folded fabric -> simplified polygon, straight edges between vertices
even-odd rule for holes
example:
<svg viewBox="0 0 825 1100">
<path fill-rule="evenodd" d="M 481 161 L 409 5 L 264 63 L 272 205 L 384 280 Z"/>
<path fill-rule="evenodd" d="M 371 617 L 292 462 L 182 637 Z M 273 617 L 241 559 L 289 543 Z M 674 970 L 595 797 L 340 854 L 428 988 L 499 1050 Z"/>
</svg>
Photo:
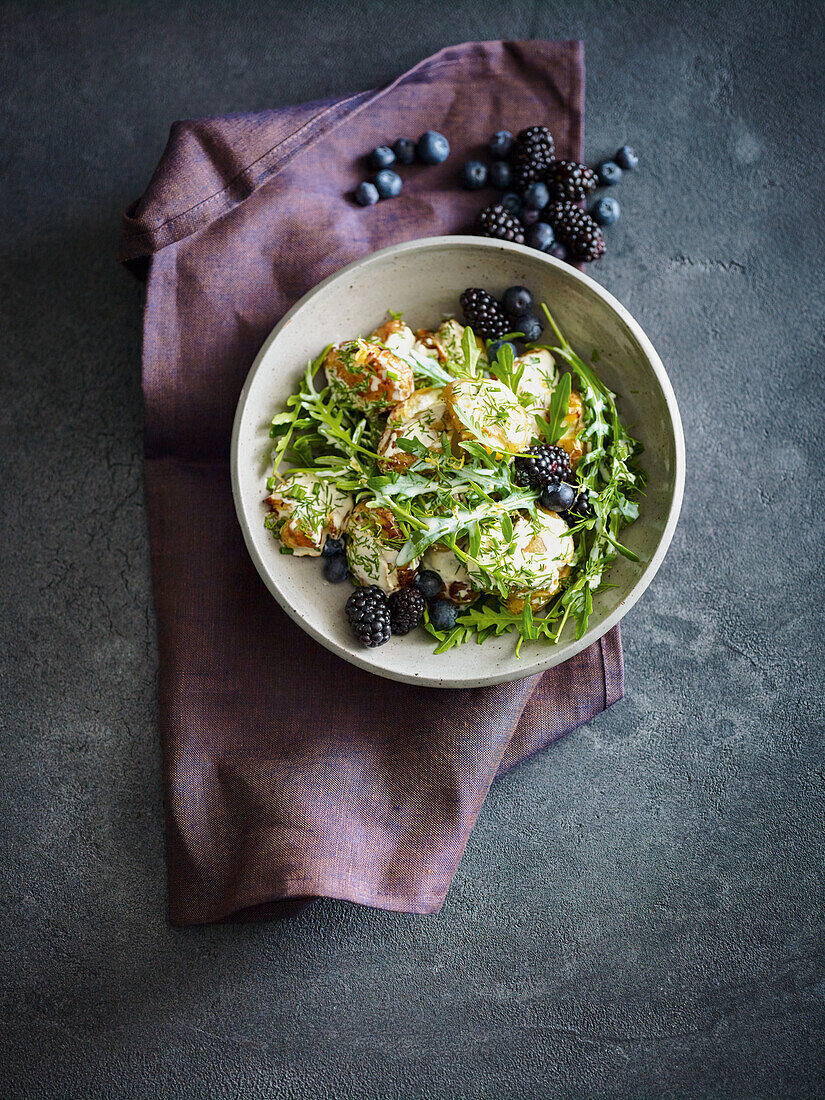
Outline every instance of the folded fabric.
<svg viewBox="0 0 825 1100">
<path fill-rule="evenodd" d="M 248 558 L 233 509 L 228 464 L 231 423 L 243 380 L 265 336 L 294 301 L 331 272 L 374 249 L 407 239 L 466 230 L 483 201 L 455 185 L 458 166 L 494 131 L 545 122 L 553 131 L 559 156 L 579 159 L 582 141 L 583 61 L 579 42 L 476 42 L 445 49 L 379 91 L 266 112 L 176 123 L 147 192 L 125 215 L 120 258 L 147 278 L 143 358 L 147 500 L 159 653 L 159 719 L 163 745 L 170 915 L 177 924 L 295 914 L 309 899 L 327 896 L 398 911 L 438 912 L 493 778 L 611 704 L 622 695 L 622 657 L 618 628 L 566 663 L 544 674 L 493 688 L 449 691 L 396 684 L 354 668 L 306 636 L 273 601 Z M 345 197 L 363 177 L 362 154 L 399 136 L 415 137 L 430 128 L 449 135 L 453 156 L 442 166 L 409 169 L 401 197 L 362 210 Z"/>
</svg>

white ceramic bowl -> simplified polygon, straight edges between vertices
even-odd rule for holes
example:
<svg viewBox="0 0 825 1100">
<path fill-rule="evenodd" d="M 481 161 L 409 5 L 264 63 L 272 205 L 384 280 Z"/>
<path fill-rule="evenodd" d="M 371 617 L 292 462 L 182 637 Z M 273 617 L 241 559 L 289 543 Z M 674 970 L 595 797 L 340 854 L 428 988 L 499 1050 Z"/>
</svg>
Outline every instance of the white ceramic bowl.
<svg viewBox="0 0 825 1100">
<path fill-rule="evenodd" d="M 472 236 L 444 236 L 411 241 L 379 251 L 342 269 L 304 296 L 276 326 L 257 355 L 241 394 L 234 423 L 231 457 L 234 500 L 247 547 L 264 582 L 286 612 L 316 640 L 346 660 L 379 675 L 406 682 L 443 687 L 473 687 L 516 679 L 557 665 L 594 642 L 626 614 L 650 584 L 669 546 L 680 510 L 684 478 L 684 440 L 676 400 L 665 369 L 645 333 L 625 309 L 597 283 L 570 266 L 526 247 Z M 623 532 L 623 541 L 641 557 L 637 564 L 619 556 L 606 577 L 614 586 L 596 596 L 588 630 L 577 642 L 570 629 L 555 646 L 546 642 L 523 643 L 520 659 L 515 658 L 513 637 L 491 638 L 481 646 L 471 642 L 435 657 L 434 640 L 422 630 L 370 650 L 353 641 L 342 608 L 351 589 L 349 583 L 333 586 L 322 580 L 320 560 L 279 554 L 279 542 L 265 528 L 265 479 L 270 471 L 270 421 L 297 384 L 308 360 L 316 357 L 326 344 L 374 330 L 386 317 L 387 309 L 400 310 L 412 327 L 434 327 L 445 313 L 460 314 L 458 298 L 465 286 L 480 286 L 498 294 L 514 283 L 529 287 L 537 301 L 545 301 L 571 344 L 587 362 L 596 350 L 598 375 L 620 396 L 619 408 L 624 422 L 645 447 L 642 463 L 649 478 L 640 518 Z"/>
</svg>

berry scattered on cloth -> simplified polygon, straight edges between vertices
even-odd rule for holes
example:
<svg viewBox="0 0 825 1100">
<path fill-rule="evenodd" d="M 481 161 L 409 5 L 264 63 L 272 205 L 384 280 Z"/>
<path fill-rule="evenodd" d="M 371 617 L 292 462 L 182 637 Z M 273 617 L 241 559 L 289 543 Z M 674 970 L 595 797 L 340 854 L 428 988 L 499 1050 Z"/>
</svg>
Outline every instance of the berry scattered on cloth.
<svg viewBox="0 0 825 1100">
<path fill-rule="evenodd" d="M 421 163 L 430 165 L 443 163 L 448 158 L 450 151 L 450 146 L 446 137 L 441 133 L 434 131 L 426 131 L 419 139 L 416 146 L 417 157 Z"/>
<path fill-rule="evenodd" d="M 567 249 L 570 256 L 576 261 L 591 262 L 600 258 L 605 252 L 605 242 L 600 228 L 588 213 L 572 202 L 564 202 L 548 207 L 548 218 L 554 229 L 556 237 Z"/>
<path fill-rule="evenodd" d="M 624 145 L 614 154 L 614 160 L 624 171 L 631 171 L 637 168 L 639 161 L 638 156 L 634 148 L 628 145 Z"/>
<path fill-rule="evenodd" d="M 389 167 L 395 163 L 396 159 L 396 155 L 392 148 L 385 146 L 379 146 L 370 153 L 368 157 L 368 166 L 372 169 L 377 171 Z"/>
<path fill-rule="evenodd" d="M 392 148 L 398 164 L 407 166 L 414 163 L 416 146 L 414 141 L 406 138 L 399 138 L 393 143 Z"/>
<path fill-rule="evenodd" d="M 374 183 L 363 181 L 355 188 L 354 196 L 356 203 L 362 206 L 366 206 L 373 205 L 379 201 L 380 196 L 377 188 Z"/>
<path fill-rule="evenodd" d="M 461 179 L 462 185 L 465 189 L 472 190 L 480 189 L 486 185 L 488 176 L 488 171 L 487 167 L 483 162 L 476 160 L 471 160 L 464 164 L 461 171 Z"/>
<path fill-rule="evenodd" d="M 522 222 L 512 214 L 501 204 L 494 204 L 483 209 L 479 214 L 476 221 L 476 228 L 478 233 L 483 236 L 524 244 L 524 228 Z"/>
<path fill-rule="evenodd" d="M 381 199 L 385 199 L 395 197 L 400 194 L 403 184 L 401 177 L 398 173 L 389 169 L 385 169 L 377 173 L 374 180 L 374 184 Z"/>
<path fill-rule="evenodd" d="M 556 160 L 550 167 L 546 176 L 546 183 L 549 190 L 550 197 L 554 202 L 567 201 L 579 201 L 584 199 L 596 189 L 597 183 L 596 173 L 584 164 L 563 160 Z"/>
<path fill-rule="evenodd" d="M 548 253 L 555 243 L 555 235 L 552 227 L 548 222 L 538 221 L 528 227 L 525 233 L 525 243 L 529 246 Z"/>
</svg>

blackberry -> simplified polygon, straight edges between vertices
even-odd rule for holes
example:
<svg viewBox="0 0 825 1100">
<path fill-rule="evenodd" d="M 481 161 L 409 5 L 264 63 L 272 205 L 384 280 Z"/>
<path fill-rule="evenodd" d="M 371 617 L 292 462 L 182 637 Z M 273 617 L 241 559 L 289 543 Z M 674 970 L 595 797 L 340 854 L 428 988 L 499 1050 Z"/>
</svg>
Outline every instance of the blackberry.
<svg viewBox="0 0 825 1100">
<path fill-rule="evenodd" d="M 579 163 L 563 160 L 556 160 L 551 166 L 545 177 L 546 182 L 553 202 L 571 201 L 579 201 L 586 198 L 596 188 L 597 182 L 596 174 L 588 167 Z"/>
<path fill-rule="evenodd" d="M 479 214 L 476 220 L 475 227 L 478 234 L 487 237 L 523 244 L 524 240 L 523 226 L 520 220 L 512 214 L 502 204 L 494 204 L 483 209 Z"/>
<path fill-rule="evenodd" d="M 576 524 L 582 519 L 587 519 L 592 518 L 594 514 L 594 510 L 590 500 L 588 488 L 584 487 L 579 489 L 575 499 L 564 516 L 565 520 L 572 525 Z"/>
<path fill-rule="evenodd" d="M 544 214 L 553 226 L 557 238 L 567 249 L 570 258 L 575 261 L 591 262 L 598 259 L 604 254 L 606 247 L 601 230 L 590 215 L 574 203 L 567 201 L 550 206 Z"/>
<path fill-rule="evenodd" d="M 546 444 L 542 444 L 531 448 L 526 455 L 518 457 L 514 460 L 514 479 L 519 486 L 540 490 L 552 484 L 573 479 L 568 453 L 562 448 Z"/>
<path fill-rule="evenodd" d="M 406 635 L 419 625 L 423 616 L 425 605 L 425 599 L 417 587 L 409 586 L 391 594 L 388 601 L 392 635 Z"/>
<path fill-rule="evenodd" d="M 533 126 L 519 132 L 516 139 L 513 159 L 514 163 L 514 179 L 518 189 L 524 189 L 532 182 L 543 179 L 553 161 L 555 149 L 553 137 L 546 126 Z"/>
<path fill-rule="evenodd" d="M 494 297 L 485 290 L 478 288 L 467 288 L 459 298 L 465 321 L 473 330 L 476 335 L 486 339 L 500 339 L 511 329 L 511 323 Z"/>
<path fill-rule="evenodd" d="M 385 644 L 390 639 L 391 633 L 390 614 L 385 594 L 376 584 L 357 588 L 348 598 L 345 609 L 349 625 L 361 644 L 367 647 L 372 648 Z"/>
</svg>

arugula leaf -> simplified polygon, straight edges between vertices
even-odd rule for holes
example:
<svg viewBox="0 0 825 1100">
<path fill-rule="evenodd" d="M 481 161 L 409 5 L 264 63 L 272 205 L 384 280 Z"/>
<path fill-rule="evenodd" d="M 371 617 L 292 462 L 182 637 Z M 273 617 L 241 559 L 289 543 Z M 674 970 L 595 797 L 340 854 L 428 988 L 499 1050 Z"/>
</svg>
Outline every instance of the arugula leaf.
<svg viewBox="0 0 825 1100">
<path fill-rule="evenodd" d="M 572 386 L 571 375 L 567 372 L 563 372 L 560 377 L 558 383 L 553 392 L 547 411 L 546 418 L 541 418 L 541 427 L 546 443 L 555 444 L 564 433 L 563 421 L 567 414 Z"/>
</svg>

